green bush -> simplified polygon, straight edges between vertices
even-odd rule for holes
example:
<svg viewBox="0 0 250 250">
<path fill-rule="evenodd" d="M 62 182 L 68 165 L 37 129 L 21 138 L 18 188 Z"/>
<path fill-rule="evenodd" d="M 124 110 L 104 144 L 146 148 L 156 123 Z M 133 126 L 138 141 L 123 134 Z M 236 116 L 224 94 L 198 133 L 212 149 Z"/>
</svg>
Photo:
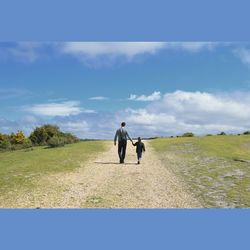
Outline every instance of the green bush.
<svg viewBox="0 0 250 250">
<path fill-rule="evenodd" d="M 47 133 L 44 127 L 37 127 L 31 134 L 29 138 L 32 141 L 33 145 L 46 145 L 46 143 L 49 138 Z"/>
<path fill-rule="evenodd" d="M 224 132 L 222 132 L 217 135 L 226 135 L 226 133 Z"/>
<path fill-rule="evenodd" d="M 23 142 L 22 146 L 24 147 L 22 148 L 31 148 L 32 146 L 32 141 L 28 138 L 26 138 Z"/>
<path fill-rule="evenodd" d="M 23 144 L 26 139 L 24 133 L 22 131 L 18 131 L 14 136 L 13 138 L 14 142 L 14 144 Z"/>
<path fill-rule="evenodd" d="M 0 133 L 0 142 L 3 141 L 4 141 L 5 137 L 5 135 Z"/>
<path fill-rule="evenodd" d="M 250 133 L 250 131 L 246 131 L 242 134 L 245 135 L 249 135 Z"/>
<path fill-rule="evenodd" d="M 187 132 L 183 134 L 182 137 L 194 137 L 194 134 L 191 132 Z"/>
<path fill-rule="evenodd" d="M 58 126 L 48 124 L 40 127 L 35 128 L 34 131 L 30 134 L 29 138 L 26 138 L 23 132 L 19 131 L 15 134 L 16 133 L 12 133 L 9 135 L 0 133 L 0 147 L 1 151 L 10 150 L 17 150 L 27 148 L 32 148 L 32 146 L 42 146 L 47 145 L 50 147 L 58 147 L 63 146 L 66 144 L 70 144 L 80 141 L 77 137 L 70 133 L 67 133 L 61 132 Z"/>
<path fill-rule="evenodd" d="M 50 138 L 47 143 L 49 147 L 53 148 L 57 147 L 61 147 L 65 145 L 65 141 L 63 137 L 53 136 L 55 137 Z"/>
<path fill-rule="evenodd" d="M 5 150 L 11 150 L 11 143 L 9 141 L 5 140 L 6 141 L 0 141 L 0 149 Z"/>
<path fill-rule="evenodd" d="M 47 124 L 41 127 L 46 131 L 48 137 L 47 140 L 47 141 L 51 138 L 55 136 L 59 136 L 61 132 L 60 133 L 59 127 L 54 125 Z"/>
<path fill-rule="evenodd" d="M 10 143 L 10 136 L 6 134 L 1 134 L 0 132 L 0 142 L 3 141 L 9 141 Z"/>
<path fill-rule="evenodd" d="M 16 144 L 16 137 L 15 139 L 16 135 L 13 133 L 10 134 L 10 136 L 9 134 L 7 140 L 10 140 L 8 141 L 12 144 L 10 145 Z"/>
<path fill-rule="evenodd" d="M 61 137 L 63 137 L 65 142 L 65 144 L 70 144 L 78 142 L 79 140 L 78 138 L 70 133 L 61 133 Z"/>
<path fill-rule="evenodd" d="M 214 136 L 212 134 L 208 134 L 205 136 Z"/>
<path fill-rule="evenodd" d="M 29 138 L 31 138 L 30 139 L 34 145 L 48 145 L 48 143 L 51 139 L 55 137 L 60 138 L 64 138 L 65 143 L 69 144 L 75 142 L 79 139 L 73 135 L 69 133 L 65 133 L 61 132 L 58 126 L 48 124 L 41 127 L 37 127 L 31 134 Z"/>
</svg>

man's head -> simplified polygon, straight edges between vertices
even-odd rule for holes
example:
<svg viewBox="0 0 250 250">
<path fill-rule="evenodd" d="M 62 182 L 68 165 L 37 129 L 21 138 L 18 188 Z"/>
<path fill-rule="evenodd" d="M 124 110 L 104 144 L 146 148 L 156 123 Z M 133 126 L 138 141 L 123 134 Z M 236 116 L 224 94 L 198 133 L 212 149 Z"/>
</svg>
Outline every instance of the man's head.
<svg viewBox="0 0 250 250">
<path fill-rule="evenodd" d="M 138 137 L 138 142 L 141 142 L 141 137 Z"/>
<path fill-rule="evenodd" d="M 124 123 L 123 121 L 121 124 L 121 127 L 125 127 L 126 125 L 125 121 Z"/>
</svg>

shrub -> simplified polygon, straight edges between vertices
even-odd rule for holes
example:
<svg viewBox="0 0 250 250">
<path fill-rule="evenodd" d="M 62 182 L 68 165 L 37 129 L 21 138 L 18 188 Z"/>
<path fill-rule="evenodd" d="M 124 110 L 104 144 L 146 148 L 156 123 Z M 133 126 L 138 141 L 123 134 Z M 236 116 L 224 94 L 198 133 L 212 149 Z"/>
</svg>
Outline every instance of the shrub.
<svg viewBox="0 0 250 250">
<path fill-rule="evenodd" d="M 13 145 L 14 144 L 16 143 L 15 136 L 14 132 L 13 134 L 12 132 L 8 137 L 9 142 Z"/>
<path fill-rule="evenodd" d="M 13 137 L 13 140 L 15 144 L 23 144 L 26 138 L 25 137 L 24 133 L 22 131 L 18 131 Z"/>
<path fill-rule="evenodd" d="M 50 125 L 51 124 L 47 124 L 40 127 L 37 127 L 31 134 L 29 138 L 31 138 L 30 139 L 34 145 L 47 145 L 49 140 L 54 137 L 56 136 L 59 137 L 63 137 L 68 134 L 65 134 L 60 131 L 58 126 Z M 70 134 L 69 134 L 69 135 L 73 136 Z M 66 137 L 68 137 L 67 135 Z"/>
<path fill-rule="evenodd" d="M 212 134 L 208 134 L 205 136 L 212 136 Z"/>
<path fill-rule="evenodd" d="M 71 144 L 79 141 L 79 139 L 75 136 L 70 133 L 61 133 L 61 137 L 63 137 L 65 142 L 65 144 Z"/>
<path fill-rule="evenodd" d="M 183 134 L 182 137 L 194 137 L 194 134 L 190 132 L 187 132 Z"/>
<path fill-rule="evenodd" d="M 48 137 L 47 140 L 47 141 L 51 138 L 55 136 L 61 135 L 59 134 L 61 133 L 58 126 L 50 125 L 51 124 L 47 124 L 41 127 L 46 131 Z"/>
<path fill-rule="evenodd" d="M 249 135 L 250 133 L 250 131 L 246 131 L 242 134 L 245 135 Z"/>
<path fill-rule="evenodd" d="M 35 128 L 34 131 L 30 134 L 29 138 L 26 138 L 23 132 L 19 130 L 16 134 L 14 133 L 9 134 L 11 135 L 1 134 L 0 132 L 0 149 L 3 150 L 15 150 L 27 148 L 32 148 L 33 144 L 35 146 L 40 146 L 47 145 L 50 147 L 58 147 L 63 146 L 66 144 L 70 144 L 80 141 L 77 137 L 70 133 L 67 133 L 61 132 L 58 126 L 48 124 L 40 127 Z"/>
<path fill-rule="evenodd" d="M 6 141 L 0 141 L 0 149 L 6 150 L 10 150 L 11 148 L 11 143 L 9 141 L 5 140 Z"/>
<path fill-rule="evenodd" d="M 65 145 L 65 141 L 63 137 L 53 136 L 55 137 L 50 138 L 47 143 L 49 147 L 53 148 L 57 147 L 61 147 Z"/>
<path fill-rule="evenodd" d="M 44 127 L 37 127 L 31 134 L 29 138 L 35 146 L 36 145 L 45 145 L 47 141 L 49 138 L 47 133 Z"/>
<path fill-rule="evenodd" d="M 10 141 L 10 136 L 6 134 L 1 134 L 0 132 L 0 142 L 3 141 Z"/>
<path fill-rule="evenodd" d="M 222 132 L 217 135 L 226 135 L 226 133 L 224 132 Z"/>
<path fill-rule="evenodd" d="M 26 138 L 23 142 L 22 147 L 25 148 L 31 148 L 32 146 L 32 141 L 28 138 Z"/>
<path fill-rule="evenodd" d="M 4 141 L 4 135 L 0 133 L 0 142 L 3 141 Z"/>
</svg>

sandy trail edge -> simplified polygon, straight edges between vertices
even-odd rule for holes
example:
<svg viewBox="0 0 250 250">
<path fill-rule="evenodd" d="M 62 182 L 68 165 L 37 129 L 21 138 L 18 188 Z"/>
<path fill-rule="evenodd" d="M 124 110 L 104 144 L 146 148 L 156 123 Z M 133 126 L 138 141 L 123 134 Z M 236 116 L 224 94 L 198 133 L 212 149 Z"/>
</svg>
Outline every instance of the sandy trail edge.
<svg viewBox="0 0 250 250">
<path fill-rule="evenodd" d="M 62 208 L 83 208 L 81 207 L 100 208 L 197 208 L 202 207 L 200 203 L 192 197 L 192 195 L 185 190 L 181 182 L 163 166 L 153 149 L 148 142 L 145 142 L 146 152 L 143 156 L 142 165 L 136 165 L 136 159 L 135 148 L 128 142 L 126 163 L 122 165 L 118 164 L 117 147 L 114 147 L 112 142 L 107 142 L 108 150 L 102 153 L 95 159 L 93 158 L 86 163 L 81 164 L 81 167 L 74 172 L 55 174 L 45 177 L 38 182 L 38 188 L 29 192 L 20 194 L 17 198 L 9 207 L 21 207 Z"/>
</svg>

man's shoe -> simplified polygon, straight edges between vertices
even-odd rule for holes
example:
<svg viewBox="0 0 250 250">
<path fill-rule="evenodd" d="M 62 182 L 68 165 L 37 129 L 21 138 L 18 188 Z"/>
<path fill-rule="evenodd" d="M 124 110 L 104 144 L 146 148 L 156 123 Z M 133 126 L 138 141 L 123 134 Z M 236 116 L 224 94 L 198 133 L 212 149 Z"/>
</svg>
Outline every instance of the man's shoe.
<svg viewBox="0 0 250 250">
<path fill-rule="evenodd" d="M 138 164 L 139 166 L 140 162 L 139 160 L 137 164 Z"/>
</svg>

